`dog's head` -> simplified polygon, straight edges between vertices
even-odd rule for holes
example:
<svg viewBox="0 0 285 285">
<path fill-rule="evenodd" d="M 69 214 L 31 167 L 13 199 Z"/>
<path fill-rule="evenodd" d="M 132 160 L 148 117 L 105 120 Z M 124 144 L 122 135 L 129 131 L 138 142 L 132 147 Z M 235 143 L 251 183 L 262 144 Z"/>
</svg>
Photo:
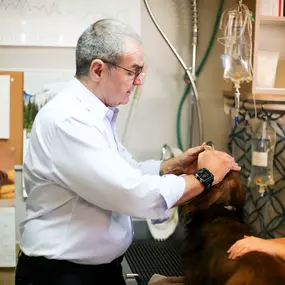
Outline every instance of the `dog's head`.
<svg viewBox="0 0 285 285">
<path fill-rule="evenodd" d="M 212 205 L 216 204 L 220 204 L 226 207 L 233 207 L 240 210 L 243 206 L 245 201 L 245 192 L 240 179 L 240 175 L 238 171 L 230 171 L 219 184 L 213 186 L 188 202 L 188 203 L 183 206 L 182 213 L 185 214 L 190 214 L 195 212 L 198 210 L 205 210 L 209 209 Z"/>
</svg>

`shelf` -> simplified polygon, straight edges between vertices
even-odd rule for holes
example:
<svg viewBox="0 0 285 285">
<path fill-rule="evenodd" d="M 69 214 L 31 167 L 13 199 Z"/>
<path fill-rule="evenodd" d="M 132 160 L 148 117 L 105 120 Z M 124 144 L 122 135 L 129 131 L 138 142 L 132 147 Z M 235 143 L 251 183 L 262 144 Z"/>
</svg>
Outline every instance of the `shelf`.
<svg viewBox="0 0 285 285">
<path fill-rule="evenodd" d="M 268 102 L 281 103 L 285 103 L 285 89 L 281 88 L 276 88 L 274 89 L 257 89 L 256 92 L 255 96 L 255 100 L 261 102 Z M 252 93 L 241 93 L 240 98 L 242 100 L 253 101 L 254 97 Z M 225 91 L 224 93 L 223 91 L 223 96 L 227 98 L 234 98 L 234 91 Z"/>
<path fill-rule="evenodd" d="M 261 110 L 262 106 L 265 110 L 277 113 L 281 113 L 284 114 L 285 112 L 285 92 L 283 95 L 269 94 L 260 94 L 260 93 L 255 95 L 255 98 L 257 110 Z M 249 93 L 242 93 L 240 96 L 241 106 L 245 107 L 248 110 L 254 110 L 254 98 L 253 94 Z M 233 91 L 224 91 L 223 94 L 226 103 L 230 108 L 234 107 L 235 103 L 235 95 Z"/>
<path fill-rule="evenodd" d="M 277 95 L 284 96 L 285 98 L 285 88 L 256 88 L 256 94 L 259 95 L 269 95 L 267 96 L 275 95 L 273 96 Z"/>
<path fill-rule="evenodd" d="M 285 25 L 285 17 L 269 16 L 260 16 L 260 24 L 265 25 Z"/>
<path fill-rule="evenodd" d="M 285 104 L 264 104 L 256 103 L 256 107 L 257 111 L 261 111 L 262 109 L 271 112 L 279 114 L 284 114 L 285 112 Z M 241 105 L 241 109 L 245 109 L 249 111 L 253 111 L 255 110 L 253 101 L 251 102 L 246 101 Z M 233 108 L 235 107 L 235 103 L 234 99 L 226 99 L 226 103 L 228 107 Z"/>
</svg>

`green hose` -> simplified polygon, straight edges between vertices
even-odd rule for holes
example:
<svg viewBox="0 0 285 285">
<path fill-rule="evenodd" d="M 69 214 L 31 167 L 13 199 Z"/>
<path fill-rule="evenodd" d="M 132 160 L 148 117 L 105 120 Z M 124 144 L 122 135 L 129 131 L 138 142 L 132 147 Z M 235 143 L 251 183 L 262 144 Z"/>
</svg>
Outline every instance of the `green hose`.
<svg viewBox="0 0 285 285">
<path fill-rule="evenodd" d="M 204 56 L 196 72 L 197 77 L 198 76 L 202 70 L 212 48 L 217 31 L 219 27 L 220 19 L 221 19 L 224 0 L 221 0 L 220 3 L 218 10 L 214 27 L 213 32 Z M 182 144 L 181 135 L 181 126 L 180 128 L 181 122 L 181 118 L 182 108 L 185 101 L 191 89 L 191 84 L 188 84 L 183 95 L 183 96 L 180 101 L 177 113 L 176 125 L 177 137 L 178 147 L 183 151 L 184 149 Z"/>
</svg>

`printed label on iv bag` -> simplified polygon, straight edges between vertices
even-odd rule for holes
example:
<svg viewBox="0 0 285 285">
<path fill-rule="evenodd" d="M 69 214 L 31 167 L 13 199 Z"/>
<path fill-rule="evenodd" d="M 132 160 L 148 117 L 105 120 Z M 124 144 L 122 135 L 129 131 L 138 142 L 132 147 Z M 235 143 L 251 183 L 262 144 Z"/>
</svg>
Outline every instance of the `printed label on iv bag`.
<svg viewBox="0 0 285 285">
<path fill-rule="evenodd" d="M 253 151 L 252 156 L 252 165 L 257 166 L 263 167 L 267 167 L 268 161 L 268 152 L 259 152 Z"/>
</svg>

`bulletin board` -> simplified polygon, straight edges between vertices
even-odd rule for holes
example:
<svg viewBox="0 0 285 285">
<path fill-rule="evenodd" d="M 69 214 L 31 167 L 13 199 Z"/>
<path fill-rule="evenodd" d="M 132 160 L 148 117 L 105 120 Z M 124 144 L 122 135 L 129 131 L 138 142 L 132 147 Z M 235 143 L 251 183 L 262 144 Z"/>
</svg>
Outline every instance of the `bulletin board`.
<svg viewBox="0 0 285 285">
<path fill-rule="evenodd" d="M 0 70 L 0 75 L 10 75 L 10 138 L 6 140 L 0 140 L 0 148 L 8 148 L 13 147 L 15 150 L 15 165 L 22 165 L 22 155 L 23 133 L 23 72 L 1 72 Z"/>
<path fill-rule="evenodd" d="M 6 0 L 0 0 L 0 28 L 1 26 L 0 45 L 19 46 L 19 45 L 30 46 L 42 46 L 75 47 L 78 38 L 89 25 L 98 20 L 104 18 L 116 18 L 130 25 L 140 34 L 141 26 L 141 0 L 82 0 L 78 1 L 62 0 L 20 0 L 16 1 Z"/>
</svg>

